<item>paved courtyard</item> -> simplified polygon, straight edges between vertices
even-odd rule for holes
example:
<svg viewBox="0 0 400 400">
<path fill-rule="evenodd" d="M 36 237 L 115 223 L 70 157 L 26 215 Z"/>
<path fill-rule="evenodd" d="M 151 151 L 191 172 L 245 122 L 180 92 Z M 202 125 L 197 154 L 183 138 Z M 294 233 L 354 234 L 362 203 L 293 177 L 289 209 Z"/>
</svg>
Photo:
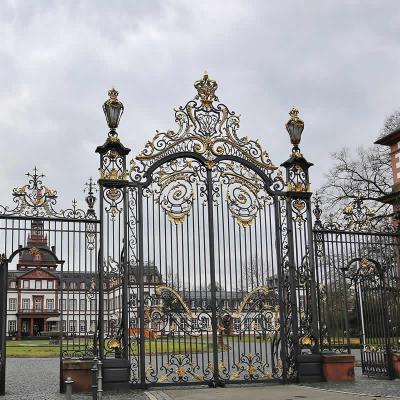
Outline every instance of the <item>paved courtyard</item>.
<svg viewBox="0 0 400 400">
<path fill-rule="evenodd" d="M 247 398 L 253 400 L 296 400 L 300 399 L 315 400 L 322 399 L 331 400 L 368 399 L 393 398 L 400 399 L 400 380 L 389 381 L 370 379 L 360 376 L 359 372 L 355 383 L 321 383 L 309 385 L 261 385 L 229 386 L 223 389 L 195 388 L 181 388 L 141 391 L 132 391 L 128 393 L 105 393 L 104 400 L 199 400 L 205 399 L 228 400 L 242 400 Z M 58 394 L 59 370 L 59 360 L 55 358 L 38 359 L 22 358 L 7 359 L 7 379 L 5 400 L 58 400 L 65 399 L 65 395 Z M 74 394 L 72 400 L 89 400 L 91 396 Z"/>
</svg>

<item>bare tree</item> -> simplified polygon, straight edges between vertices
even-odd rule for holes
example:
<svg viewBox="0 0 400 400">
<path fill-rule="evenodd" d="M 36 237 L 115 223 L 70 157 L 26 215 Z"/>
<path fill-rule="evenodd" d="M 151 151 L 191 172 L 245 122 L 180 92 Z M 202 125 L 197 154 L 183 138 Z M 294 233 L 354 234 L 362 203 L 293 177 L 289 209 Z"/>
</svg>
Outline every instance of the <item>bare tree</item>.
<svg viewBox="0 0 400 400">
<path fill-rule="evenodd" d="M 335 163 L 326 175 L 326 180 L 319 192 L 322 198 L 322 205 L 324 209 L 333 212 L 343 209 L 347 205 L 353 200 L 362 197 L 364 200 L 364 204 L 375 209 L 376 215 L 390 215 L 391 207 L 378 201 L 379 198 L 391 192 L 392 178 L 390 155 L 388 149 L 382 146 L 375 146 L 367 148 L 360 147 L 355 154 L 345 148 L 331 155 Z"/>
<path fill-rule="evenodd" d="M 382 137 L 387 135 L 395 130 L 400 128 L 400 109 L 395 111 L 392 114 L 387 117 L 384 123 L 384 125 L 380 132 L 379 137 Z"/>
<path fill-rule="evenodd" d="M 260 258 L 253 257 L 243 264 L 241 268 L 242 273 L 241 282 L 241 286 L 242 290 L 250 291 L 255 288 L 259 286 L 266 286 L 274 284 L 274 277 L 269 277 L 267 272 L 268 266 L 267 268 L 268 263 L 265 259 L 264 263 Z"/>
</svg>

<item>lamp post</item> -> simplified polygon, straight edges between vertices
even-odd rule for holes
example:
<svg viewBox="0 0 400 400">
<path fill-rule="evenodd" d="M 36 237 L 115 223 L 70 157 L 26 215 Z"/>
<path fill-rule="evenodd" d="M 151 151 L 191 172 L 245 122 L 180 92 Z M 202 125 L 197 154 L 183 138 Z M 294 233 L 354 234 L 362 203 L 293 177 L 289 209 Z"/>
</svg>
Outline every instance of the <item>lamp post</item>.
<svg viewBox="0 0 400 400">
<path fill-rule="evenodd" d="M 292 152 L 296 152 L 294 151 L 299 151 L 299 145 L 301 140 L 301 136 L 304 129 L 304 124 L 303 120 L 299 118 L 298 113 L 299 115 L 299 111 L 295 108 L 291 108 L 293 109 L 289 112 L 290 118 L 286 124 L 286 129 L 289 134 L 291 142 L 293 146 Z"/>
<path fill-rule="evenodd" d="M 118 127 L 122 114 L 124 110 L 124 107 L 122 103 L 118 98 L 119 93 L 116 89 L 112 88 L 112 89 L 108 91 L 109 98 L 104 102 L 103 107 L 104 114 L 105 114 L 108 126 L 110 129 L 109 135 L 113 136 L 117 134 L 116 130 Z"/>
<path fill-rule="evenodd" d="M 128 229 L 127 219 L 128 207 L 128 178 L 126 158 L 130 151 L 121 142 L 116 131 L 118 127 L 124 108 L 123 104 L 118 98 L 118 91 L 113 88 L 107 92 L 109 97 L 103 104 L 103 109 L 109 129 L 108 137 L 103 145 L 97 147 L 96 152 L 100 154 L 99 185 L 100 218 L 101 222 L 100 226 L 99 285 L 99 321 L 100 360 L 104 359 L 104 288 L 111 290 L 111 279 L 109 273 L 109 262 L 104 262 L 110 259 L 119 265 L 119 278 L 122 283 L 121 287 L 122 293 L 122 311 L 119 310 L 118 334 L 110 338 L 113 344 L 118 343 L 118 347 L 113 347 L 116 357 L 128 358 L 129 354 L 128 321 L 128 283 L 129 277 L 127 256 L 128 252 L 126 248 L 120 249 L 120 243 L 127 243 Z M 108 226 L 108 240 L 106 236 L 104 230 Z M 119 220 L 121 224 L 115 224 Z M 113 249 L 119 249 L 116 253 Z"/>
<path fill-rule="evenodd" d="M 299 109 L 293 108 L 289 113 L 290 118 L 285 125 L 292 145 L 292 151 L 288 160 L 281 164 L 286 170 L 286 200 L 288 243 L 288 272 L 290 283 L 290 301 L 292 310 L 298 310 L 292 317 L 293 331 L 296 354 L 300 355 L 302 348 L 307 347 L 314 353 L 319 353 L 319 347 L 316 282 L 313 254 L 314 255 L 311 204 L 311 194 L 309 176 L 309 169 L 313 164 L 307 161 L 301 152 L 299 146 L 304 128 L 304 122 L 299 116 Z M 298 298 L 302 297 L 312 305 L 299 311 Z M 298 242 L 298 236 L 303 236 L 302 243 Z M 302 250 L 293 251 L 299 246 L 303 246 Z"/>
</svg>

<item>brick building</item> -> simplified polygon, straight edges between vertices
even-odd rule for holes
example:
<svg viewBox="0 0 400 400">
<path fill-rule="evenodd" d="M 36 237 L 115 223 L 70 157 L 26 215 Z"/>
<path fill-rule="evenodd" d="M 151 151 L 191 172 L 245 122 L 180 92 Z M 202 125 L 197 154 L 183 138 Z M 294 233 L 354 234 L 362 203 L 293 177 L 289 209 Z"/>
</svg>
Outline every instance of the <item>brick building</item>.
<svg viewBox="0 0 400 400">
<path fill-rule="evenodd" d="M 390 148 L 391 162 L 392 167 L 393 181 L 392 192 L 385 196 L 380 199 L 383 202 L 394 205 L 393 206 L 395 214 L 400 212 L 400 127 L 394 131 L 383 137 L 378 139 L 375 143 L 376 144 L 387 146 Z"/>
</svg>

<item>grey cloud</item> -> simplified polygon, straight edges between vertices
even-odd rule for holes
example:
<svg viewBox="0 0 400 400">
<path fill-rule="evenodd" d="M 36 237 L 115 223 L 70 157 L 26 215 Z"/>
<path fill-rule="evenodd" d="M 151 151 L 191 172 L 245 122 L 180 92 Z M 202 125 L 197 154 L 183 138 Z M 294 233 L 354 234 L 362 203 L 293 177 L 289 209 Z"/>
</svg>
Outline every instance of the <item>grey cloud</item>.
<svg viewBox="0 0 400 400">
<path fill-rule="evenodd" d="M 10 203 L 11 188 L 24 182 L 24 173 L 36 164 L 46 175 L 48 184 L 58 190 L 64 203 L 80 195 L 83 183 L 91 175 L 96 177 L 98 164 L 95 147 L 104 141 L 107 130 L 101 107 L 110 86 L 115 85 L 125 106 L 119 132 L 122 140 L 136 154 L 156 129 L 162 130 L 175 128 L 173 109 L 194 97 L 193 83 L 207 69 L 211 77 L 219 82 L 219 99 L 242 115 L 241 134 L 256 138 L 267 148 L 273 161 L 278 164 L 287 158 L 290 148 L 284 127 L 291 105 L 298 105 L 306 124 L 302 146 L 303 152 L 316 166 L 311 173 L 314 188 L 320 184 L 330 164 L 329 153 L 345 145 L 352 147 L 371 144 L 378 134 L 385 116 L 399 107 L 399 6 L 397 1 L 310 1 L 305 2 L 227 1 L 115 1 L 49 2 L 11 1 L 0 4 L 0 77 L 0 131 L 2 146 L 2 158 L 0 203 Z"/>
</svg>

